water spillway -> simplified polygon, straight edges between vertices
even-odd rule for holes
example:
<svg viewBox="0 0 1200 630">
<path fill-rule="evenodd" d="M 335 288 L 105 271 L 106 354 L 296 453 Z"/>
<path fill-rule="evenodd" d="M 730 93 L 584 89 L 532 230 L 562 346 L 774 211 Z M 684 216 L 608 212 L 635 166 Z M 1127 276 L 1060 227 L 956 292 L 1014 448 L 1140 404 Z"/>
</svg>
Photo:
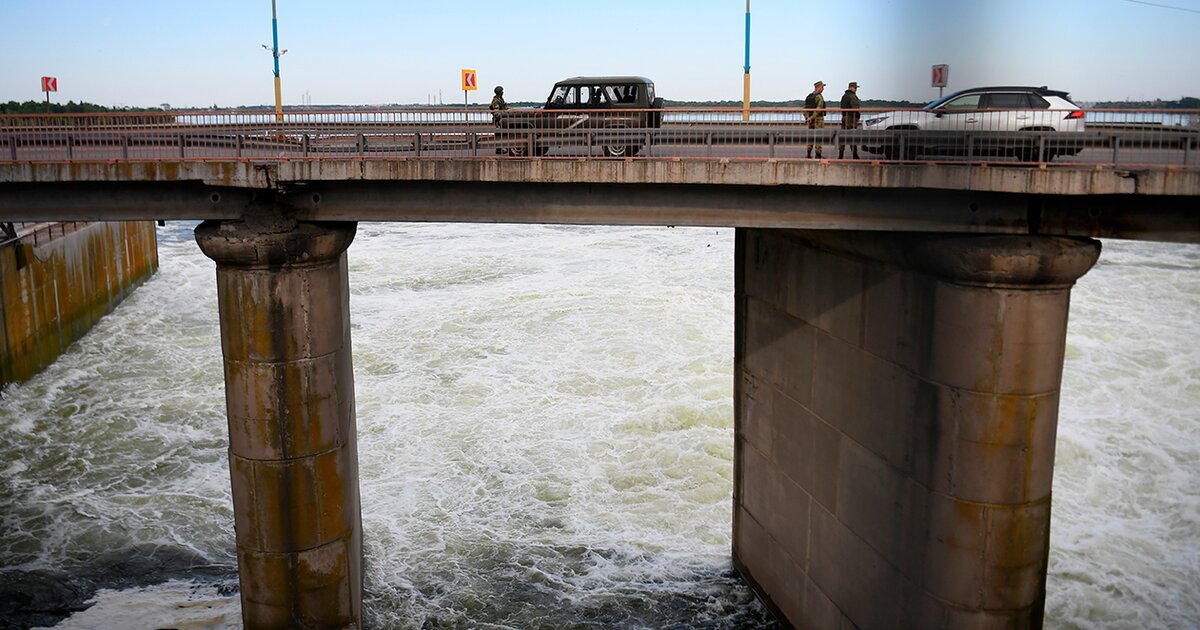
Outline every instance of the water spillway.
<svg viewBox="0 0 1200 630">
<path fill-rule="evenodd" d="M 348 252 L 364 526 L 364 615 L 373 627 L 451 627 L 455 624 L 544 627 L 606 622 L 632 627 L 757 627 L 769 618 L 729 569 L 732 456 L 732 230 L 363 223 Z M 0 510 L 5 516 L 0 555 L 5 571 L 50 571 L 89 578 L 97 587 L 95 604 L 62 627 L 122 627 L 131 619 L 155 619 L 166 628 L 201 613 L 239 625 L 238 594 L 225 591 L 236 570 L 214 264 L 197 249 L 188 224 L 169 223 L 160 233 L 161 271 L 42 375 L 6 389 L 0 407 Z M 1075 286 L 1067 344 L 1055 479 L 1046 611 L 1048 627 L 1134 625 L 1188 627 L 1200 619 L 1195 583 L 1200 531 L 1194 516 L 1200 423 L 1195 412 L 1200 253 L 1196 247 L 1107 241 L 1101 261 Z M 148 566 L 149 582 L 135 582 L 132 568 Z"/>
</svg>

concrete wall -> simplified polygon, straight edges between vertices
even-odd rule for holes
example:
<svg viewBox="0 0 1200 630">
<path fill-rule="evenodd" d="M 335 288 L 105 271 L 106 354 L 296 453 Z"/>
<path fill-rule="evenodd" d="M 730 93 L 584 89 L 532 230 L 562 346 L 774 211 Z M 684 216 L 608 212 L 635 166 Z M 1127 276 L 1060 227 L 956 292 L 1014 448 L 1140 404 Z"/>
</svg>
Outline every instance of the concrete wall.
<svg viewBox="0 0 1200 630">
<path fill-rule="evenodd" d="M 71 343 L 80 338 L 102 317 L 113 310 L 133 289 L 156 271 L 158 263 L 154 222 L 115 222 L 78 225 L 77 231 L 63 233 L 60 227 L 52 227 L 39 233 L 36 240 L 30 235 L 0 248 L 0 387 L 10 382 L 26 380 L 53 362 Z"/>
<path fill-rule="evenodd" d="M 923 235 L 742 229 L 737 236 L 736 426 L 734 557 L 738 567 L 778 614 L 799 628 L 1039 628 L 1044 600 L 1055 436 L 1070 287 L 1096 261 L 1100 244 L 1086 239 L 1019 236 Z"/>
</svg>

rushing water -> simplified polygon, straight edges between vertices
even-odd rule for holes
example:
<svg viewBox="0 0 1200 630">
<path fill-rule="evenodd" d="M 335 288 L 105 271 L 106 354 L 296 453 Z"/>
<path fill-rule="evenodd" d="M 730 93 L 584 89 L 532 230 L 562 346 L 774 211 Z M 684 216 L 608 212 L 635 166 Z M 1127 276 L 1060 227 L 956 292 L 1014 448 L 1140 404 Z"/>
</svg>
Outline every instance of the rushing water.
<svg viewBox="0 0 1200 630">
<path fill-rule="evenodd" d="M 732 230 L 478 225 L 362 224 L 349 254 L 366 571 L 364 610 L 369 628 L 763 628 L 770 618 L 731 572 L 729 561 L 732 457 Z M 97 602 L 58 625 L 63 628 L 222 628 L 239 624 L 213 263 L 199 252 L 185 223 L 160 228 L 161 271 L 42 375 L 4 390 L 0 420 L 0 565 L 24 579 L 57 579 Z M 1182 628 L 1200 626 L 1200 332 L 1200 247 L 1108 242 L 1100 265 L 1080 282 L 1073 296 L 1056 469 L 1047 617 L 1049 627 Z"/>
</svg>

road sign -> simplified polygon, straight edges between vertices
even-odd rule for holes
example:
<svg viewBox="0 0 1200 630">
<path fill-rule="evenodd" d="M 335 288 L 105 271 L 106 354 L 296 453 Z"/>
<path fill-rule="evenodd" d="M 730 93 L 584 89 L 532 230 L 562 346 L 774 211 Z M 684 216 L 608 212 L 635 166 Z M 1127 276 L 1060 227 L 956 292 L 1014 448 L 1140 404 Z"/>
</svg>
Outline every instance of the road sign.
<svg viewBox="0 0 1200 630">
<path fill-rule="evenodd" d="M 56 77 L 45 77 L 41 77 L 42 91 L 45 92 L 57 92 L 57 81 Z"/>
<path fill-rule="evenodd" d="M 472 69 L 462 69 L 462 89 L 465 91 L 473 91 L 478 89 L 477 84 L 477 79 L 476 70 Z"/>
<path fill-rule="evenodd" d="M 945 64 L 932 65 L 932 76 L 931 87 L 944 87 L 948 84 L 949 66 Z"/>
</svg>

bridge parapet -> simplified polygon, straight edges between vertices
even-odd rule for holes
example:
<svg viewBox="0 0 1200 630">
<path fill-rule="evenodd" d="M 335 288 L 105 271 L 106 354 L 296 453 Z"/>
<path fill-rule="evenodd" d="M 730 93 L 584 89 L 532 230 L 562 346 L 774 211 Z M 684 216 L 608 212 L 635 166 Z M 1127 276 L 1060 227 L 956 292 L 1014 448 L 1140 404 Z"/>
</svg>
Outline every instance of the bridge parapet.
<svg viewBox="0 0 1200 630">
<path fill-rule="evenodd" d="M 522 123 L 500 122 L 488 110 L 471 108 L 340 108 L 331 110 L 292 110 L 278 118 L 274 112 L 237 110 L 70 115 L 0 116 L 0 162 L 269 160 L 418 159 L 519 159 L 525 155 L 561 159 L 602 159 L 613 154 L 632 159 L 735 160 L 803 160 L 811 157 L 813 147 L 861 147 L 866 158 L 890 161 L 966 161 L 974 163 L 1017 163 L 1200 168 L 1200 110 L 1052 110 L 1038 110 L 1035 117 L 1046 122 L 1082 116 L 1086 119 L 1056 130 L 1054 124 L 1030 125 L 996 111 L 955 112 L 973 118 L 968 126 L 951 124 L 947 117 L 931 118 L 922 110 L 856 109 L 864 124 L 843 128 L 841 109 L 829 108 L 820 124 L 806 120 L 807 110 L 795 108 L 755 108 L 745 121 L 739 108 L 679 108 L 626 111 L 618 118 L 609 110 L 575 108 L 568 111 L 510 110 Z M 911 114 L 927 119 L 929 127 L 871 125 L 887 116 L 905 118 Z"/>
<path fill-rule="evenodd" d="M 90 182 L 130 183 L 197 182 L 210 186 L 245 188 L 271 188 L 298 182 L 389 181 L 425 181 L 550 184 L 562 183 L 835 187 L 946 190 L 1058 195 L 1114 195 L 1191 196 L 1200 194 L 1200 171 L 1173 169 L 1046 168 L 937 163 L 897 164 L 880 162 L 748 161 L 626 160 L 547 160 L 543 159 L 461 160 L 448 158 L 413 160 L 286 160 L 234 161 L 18 163 L 0 164 L 0 184 L 30 183 L 47 184 Z"/>
</svg>

